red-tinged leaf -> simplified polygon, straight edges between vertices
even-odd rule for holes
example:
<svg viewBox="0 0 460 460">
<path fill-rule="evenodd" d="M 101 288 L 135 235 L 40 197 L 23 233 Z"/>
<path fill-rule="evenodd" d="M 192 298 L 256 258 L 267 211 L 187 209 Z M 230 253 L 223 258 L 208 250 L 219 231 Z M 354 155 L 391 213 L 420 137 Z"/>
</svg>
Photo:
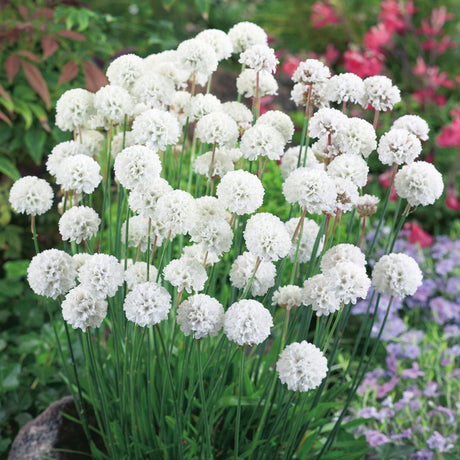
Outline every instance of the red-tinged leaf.
<svg viewBox="0 0 460 460">
<path fill-rule="evenodd" d="M 9 93 L 5 90 L 1 84 L 0 85 L 0 96 L 4 97 L 8 102 L 12 103 L 11 97 L 10 97 Z"/>
<path fill-rule="evenodd" d="M 38 63 L 42 62 L 41 61 L 40 57 L 39 57 L 33 53 L 27 50 L 21 50 L 16 53 L 16 54 L 21 56 L 26 57 L 32 61 Z"/>
<path fill-rule="evenodd" d="M 5 70 L 10 84 L 17 73 L 20 65 L 19 60 L 16 56 L 11 56 L 6 60 L 5 65 Z"/>
<path fill-rule="evenodd" d="M 89 61 L 83 61 L 84 73 L 85 73 L 86 87 L 88 91 L 95 92 L 103 86 L 107 85 L 108 81 L 104 73 L 93 63 Z"/>
<path fill-rule="evenodd" d="M 0 110 L 0 119 L 6 122 L 7 124 L 11 126 L 12 125 L 11 121 L 8 117 L 4 112 Z"/>
<path fill-rule="evenodd" d="M 37 67 L 25 61 L 21 60 L 21 64 L 27 80 L 31 87 L 38 93 L 45 103 L 48 108 L 49 108 L 51 104 L 49 91 L 46 83 L 41 73 Z"/>
<path fill-rule="evenodd" d="M 59 46 L 56 40 L 51 36 L 46 36 L 42 39 L 43 59 L 45 59 L 49 57 L 54 54 L 54 53 L 58 48 Z"/>
<path fill-rule="evenodd" d="M 83 35 L 77 32 L 69 30 L 61 30 L 56 34 L 64 38 L 66 38 L 77 41 L 85 41 L 86 39 L 87 38 Z"/>
<path fill-rule="evenodd" d="M 32 16 L 32 18 L 38 18 L 42 17 L 47 18 L 51 20 L 54 20 L 54 11 L 51 9 L 47 8 L 43 8 L 35 12 Z"/>
<path fill-rule="evenodd" d="M 74 61 L 69 61 L 64 67 L 59 77 L 58 83 L 58 87 L 59 86 L 70 81 L 78 75 L 79 69 L 77 63 Z"/>
<path fill-rule="evenodd" d="M 23 5 L 19 5 L 18 9 L 22 17 L 26 20 L 28 19 L 28 8 Z"/>
</svg>

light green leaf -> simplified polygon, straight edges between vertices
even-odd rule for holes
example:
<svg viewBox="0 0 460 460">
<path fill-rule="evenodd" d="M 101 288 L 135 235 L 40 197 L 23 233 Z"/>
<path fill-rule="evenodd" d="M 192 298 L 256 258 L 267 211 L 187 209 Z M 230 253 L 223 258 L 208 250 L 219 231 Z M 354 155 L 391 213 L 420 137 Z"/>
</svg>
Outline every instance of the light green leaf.
<svg viewBox="0 0 460 460">
<path fill-rule="evenodd" d="M 0 156 L 0 171 L 4 174 L 8 176 L 10 178 L 15 181 L 19 179 L 20 178 L 20 174 L 19 172 L 11 160 L 4 156 Z"/>
<path fill-rule="evenodd" d="M 5 263 L 4 266 L 5 272 L 6 270 L 7 279 L 19 278 L 27 275 L 27 269 L 30 263 L 30 260 L 19 260 L 15 261 L 10 261 Z"/>
</svg>

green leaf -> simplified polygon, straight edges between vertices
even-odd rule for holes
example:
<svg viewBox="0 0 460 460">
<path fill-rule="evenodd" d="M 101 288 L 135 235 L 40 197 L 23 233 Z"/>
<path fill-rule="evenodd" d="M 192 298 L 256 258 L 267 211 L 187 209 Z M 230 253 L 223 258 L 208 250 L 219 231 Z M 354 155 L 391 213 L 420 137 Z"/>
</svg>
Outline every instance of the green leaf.
<svg viewBox="0 0 460 460">
<path fill-rule="evenodd" d="M 44 149 L 44 145 L 46 140 L 46 135 L 43 129 L 35 128 L 27 132 L 24 137 L 24 140 L 29 154 L 36 164 L 40 164 L 42 157 Z"/>
<path fill-rule="evenodd" d="M 4 264 L 4 268 L 6 272 L 6 278 L 9 279 L 19 278 L 27 275 L 27 269 L 30 263 L 30 260 L 19 260 L 15 261 L 9 261 Z"/>
<path fill-rule="evenodd" d="M 210 0 L 195 0 L 195 2 L 194 2 L 196 7 L 201 14 L 205 14 L 209 13 L 210 4 Z"/>
<path fill-rule="evenodd" d="M 378 455 L 378 458 L 386 458 L 394 460 L 401 460 L 409 458 L 411 454 L 415 451 L 414 447 L 410 446 L 406 446 L 389 443 L 385 443 L 375 447 L 375 449 Z"/>
<path fill-rule="evenodd" d="M 26 124 L 26 129 L 28 129 L 31 127 L 33 120 L 33 115 L 31 111 L 25 102 L 22 100 L 14 99 L 15 104 L 15 108 L 17 113 L 21 115 L 24 119 Z"/>
<path fill-rule="evenodd" d="M 21 372 L 21 365 L 17 363 L 13 364 L 8 364 L 0 366 L 0 389 L 4 391 L 10 391 L 16 389 L 20 384 L 19 380 L 19 376 Z"/>
<path fill-rule="evenodd" d="M 162 4 L 164 8 L 169 8 L 174 4 L 176 0 L 162 0 Z"/>
<path fill-rule="evenodd" d="M 20 174 L 16 167 L 15 166 L 12 161 L 10 161 L 7 157 L 3 156 L 0 156 L 0 171 L 4 174 L 10 178 L 15 181 L 19 179 L 20 178 Z"/>
<path fill-rule="evenodd" d="M 11 298 L 18 297 L 22 292 L 24 287 L 24 283 L 19 281 L 12 281 L 0 280 L 0 301 L 4 298 Z"/>
</svg>

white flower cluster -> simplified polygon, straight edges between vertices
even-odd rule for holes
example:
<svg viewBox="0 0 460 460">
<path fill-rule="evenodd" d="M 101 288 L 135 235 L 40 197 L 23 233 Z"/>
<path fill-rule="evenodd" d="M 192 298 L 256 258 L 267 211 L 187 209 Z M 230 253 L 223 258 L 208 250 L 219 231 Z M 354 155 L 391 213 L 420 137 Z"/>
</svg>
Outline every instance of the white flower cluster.
<svg viewBox="0 0 460 460">
<path fill-rule="evenodd" d="M 35 216 L 43 214 L 51 208 L 53 200 L 53 192 L 51 186 L 43 179 L 33 176 L 25 176 L 14 183 L 10 191 L 9 197 L 9 201 L 13 209 L 17 212 Z"/>
</svg>

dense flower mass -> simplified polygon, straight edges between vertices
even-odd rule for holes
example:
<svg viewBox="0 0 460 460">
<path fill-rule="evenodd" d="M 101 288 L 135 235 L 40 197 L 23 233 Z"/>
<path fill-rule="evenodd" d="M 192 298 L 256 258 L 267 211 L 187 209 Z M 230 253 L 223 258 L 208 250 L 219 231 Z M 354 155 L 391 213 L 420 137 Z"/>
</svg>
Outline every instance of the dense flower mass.
<svg viewBox="0 0 460 460">
<path fill-rule="evenodd" d="M 17 212 L 35 216 L 43 214 L 51 208 L 53 200 L 53 192 L 51 186 L 43 179 L 33 176 L 25 176 L 14 183 L 10 191 L 9 201 L 13 209 Z"/>
<path fill-rule="evenodd" d="M 273 326 L 273 321 L 270 313 L 261 303 L 254 300 L 248 300 L 244 299 L 231 305 L 225 313 L 224 320 L 224 332 L 228 339 L 236 343 L 241 346 L 248 345 L 253 345 L 261 343 L 269 336 L 271 327 Z"/>
<path fill-rule="evenodd" d="M 276 367 L 281 382 L 287 384 L 288 390 L 305 392 L 318 387 L 326 376 L 328 371 L 327 360 L 319 349 L 314 345 L 305 341 L 298 343 L 292 343 L 285 348 L 280 355 Z"/>
<path fill-rule="evenodd" d="M 27 279 L 31 288 L 36 294 L 41 295 L 55 299 L 60 295 L 66 294 L 69 290 L 75 286 L 77 273 L 75 263 L 71 256 L 64 252 L 56 249 L 50 249 L 42 252 L 33 257 L 27 270 Z"/>
<path fill-rule="evenodd" d="M 218 300 L 205 294 L 197 294 L 190 297 L 179 305 L 177 312 L 177 321 L 183 333 L 187 336 L 193 334 L 194 339 L 199 339 L 210 336 L 216 336 L 223 326 L 224 318 L 224 311 L 223 307 Z"/>
<path fill-rule="evenodd" d="M 389 294 L 399 298 L 403 298 L 409 295 L 413 295 L 422 282 L 422 273 L 416 261 L 411 257 L 402 253 L 393 253 L 381 257 L 374 267 L 372 275 L 372 284 L 379 293 L 384 294 Z"/>
</svg>

